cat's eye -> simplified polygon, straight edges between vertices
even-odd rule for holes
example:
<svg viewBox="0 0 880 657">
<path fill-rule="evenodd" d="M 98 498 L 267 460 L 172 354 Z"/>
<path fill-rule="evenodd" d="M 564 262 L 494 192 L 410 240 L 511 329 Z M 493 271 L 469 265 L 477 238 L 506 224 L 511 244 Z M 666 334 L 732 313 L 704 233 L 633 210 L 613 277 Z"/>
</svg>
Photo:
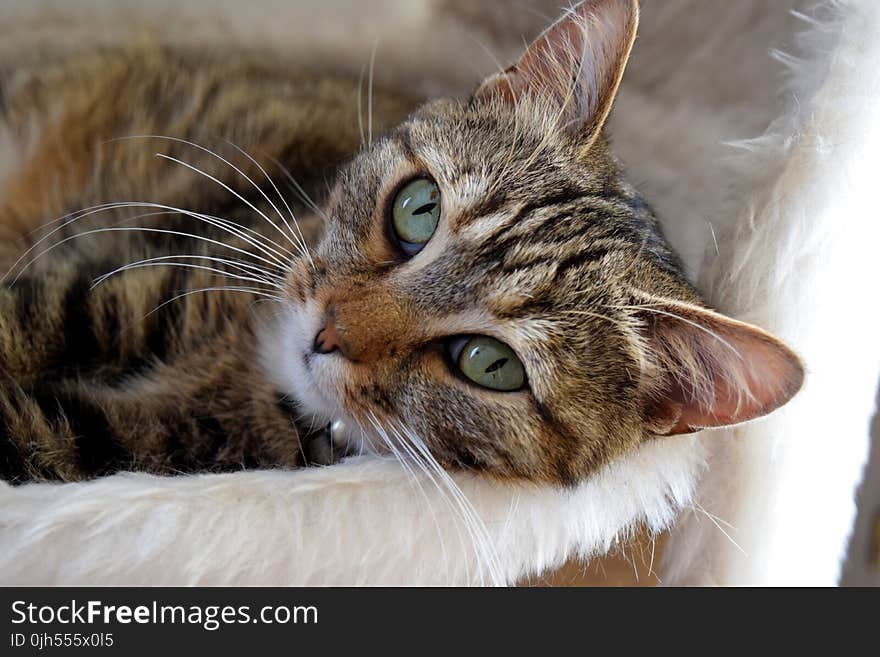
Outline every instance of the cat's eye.
<svg viewBox="0 0 880 657">
<path fill-rule="evenodd" d="M 395 235 L 401 247 L 407 255 L 413 255 L 422 249 L 435 232 L 439 221 L 441 208 L 439 187 L 429 178 L 418 178 L 411 181 L 401 188 L 394 199 L 391 211 L 391 221 Z"/>
<path fill-rule="evenodd" d="M 494 338 L 483 336 L 473 336 L 459 339 L 452 347 L 452 356 L 461 374 L 474 383 L 488 389 L 507 392 L 521 389 L 525 384 L 525 371 L 522 363 L 510 347 Z"/>
</svg>

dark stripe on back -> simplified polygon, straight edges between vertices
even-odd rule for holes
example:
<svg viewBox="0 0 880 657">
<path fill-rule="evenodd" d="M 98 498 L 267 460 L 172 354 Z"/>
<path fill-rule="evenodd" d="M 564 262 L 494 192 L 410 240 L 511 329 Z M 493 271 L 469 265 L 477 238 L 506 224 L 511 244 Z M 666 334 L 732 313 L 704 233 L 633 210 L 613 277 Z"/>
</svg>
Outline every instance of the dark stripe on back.
<svg viewBox="0 0 880 657">
<path fill-rule="evenodd" d="M 145 349 L 150 359 L 168 360 L 171 353 L 171 348 L 180 330 L 187 304 L 191 301 L 189 296 L 174 299 L 179 295 L 189 291 L 186 284 L 187 272 L 180 269 L 172 269 L 167 275 L 157 296 L 155 305 L 161 308 L 152 314 L 147 320 L 145 342 Z"/>
<path fill-rule="evenodd" d="M 91 283 L 83 276 L 78 276 L 65 291 L 61 304 L 60 313 L 64 334 L 64 345 L 55 362 L 55 367 L 59 369 L 86 369 L 97 364 L 101 351 L 100 341 L 96 335 L 91 309 Z"/>
<path fill-rule="evenodd" d="M 240 461 L 231 454 L 224 455 L 223 452 L 228 448 L 231 437 L 220 419 L 211 415 L 182 418 L 172 426 L 164 427 L 166 436 L 165 452 L 167 465 L 175 472 L 209 471 L 226 471 L 243 469 Z"/>
<path fill-rule="evenodd" d="M 0 479 L 12 483 L 21 483 L 29 478 L 26 469 L 25 462 L 10 430 L 6 413 L 0 410 Z M 0 392 L 4 397 L 6 392 Z"/>
<path fill-rule="evenodd" d="M 220 462 L 220 454 L 227 446 L 230 438 L 222 423 L 217 417 L 211 416 L 201 416 L 196 418 L 196 424 L 199 436 L 199 441 L 203 448 L 204 454 L 203 459 L 215 462 Z"/>
<path fill-rule="evenodd" d="M 114 430 L 106 414 L 95 402 L 48 389 L 41 389 L 33 393 L 33 397 L 48 421 L 59 431 L 65 420 L 69 427 L 76 449 L 79 466 L 86 476 L 100 476 L 110 474 L 125 468 L 131 462 L 131 455 L 118 441 Z"/>
<path fill-rule="evenodd" d="M 14 296 L 15 304 L 15 315 L 23 326 L 27 326 L 40 317 L 42 304 L 43 290 L 43 285 L 35 279 L 31 278 L 21 278 L 12 285 L 8 286 Z"/>
</svg>

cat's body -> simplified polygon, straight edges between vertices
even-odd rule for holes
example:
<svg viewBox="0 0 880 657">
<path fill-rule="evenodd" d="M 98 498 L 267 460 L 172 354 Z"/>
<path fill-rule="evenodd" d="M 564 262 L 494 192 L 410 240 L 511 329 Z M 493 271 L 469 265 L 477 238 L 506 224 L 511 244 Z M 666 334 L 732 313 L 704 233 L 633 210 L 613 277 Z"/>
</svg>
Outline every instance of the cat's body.
<svg viewBox="0 0 880 657">
<path fill-rule="evenodd" d="M 5 74 L 3 120 L 23 149 L 22 167 L 6 181 L 0 206 L 0 269 L 4 273 L 34 243 L 59 228 L 18 264 L 36 258 L 15 283 L 16 268 L 0 288 L 0 478 L 8 480 L 87 478 L 127 468 L 169 473 L 261 467 L 294 467 L 304 464 L 298 433 L 314 427 L 296 425 L 296 404 L 267 379 L 257 354 L 256 324 L 274 309 L 258 296 L 240 292 L 204 292 L 170 300 L 180 294 L 206 287 L 253 285 L 208 271 L 167 266 L 138 268 L 91 289 L 96 277 L 138 260 L 184 253 L 240 260 L 241 253 L 177 234 L 123 230 L 60 241 L 94 228 L 146 228 L 198 235 L 244 249 L 256 249 L 224 230 L 182 214 L 129 219 L 161 208 L 109 209 L 64 225 L 72 216 L 44 227 L 49 221 L 86 207 L 117 201 L 146 201 L 226 218 L 264 234 L 291 251 L 293 246 L 234 194 L 182 165 L 156 157 L 156 152 L 175 157 L 214 176 L 283 227 L 271 204 L 240 174 L 199 148 L 163 139 L 112 140 L 133 135 L 169 135 L 206 145 L 222 154 L 266 190 L 290 223 L 287 210 L 259 169 L 225 141 L 237 144 L 260 160 L 286 198 L 311 246 L 320 233 L 320 219 L 299 200 L 277 160 L 318 200 L 326 194 L 325 180 L 360 147 L 358 93 L 366 122 L 366 89 L 356 79 L 268 64 L 260 55 L 205 55 L 153 47 L 140 47 L 40 61 Z M 414 108 L 414 101 L 373 88 L 372 128 L 384 132 Z M 192 258 L 187 264 L 242 273 L 226 264 Z"/>
<path fill-rule="evenodd" d="M 79 479 L 131 468 L 164 473 L 303 465 L 302 435 L 339 417 L 346 421 L 352 442 L 389 450 L 418 461 L 540 481 L 572 483 L 650 437 L 750 419 L 783 404 L 799 387 L 803 372 L 797 358 L 771 335 L 703 309 L 645 202 L 625 180 L 601 133 L 635 35 L 636 7 L 626 0 L 587 1 L 537 41 L 516 66 L 491 78 L 467 101 L 433 101 L 399 124 L 416 104 L 404 94 L 362 90 L 358 80 L 239 58 L 151 49 L 88 55 L 7 79 L 2 97 L 3 121 L 26 143 L 28 129 L 38 136 L 0 196 L 1 259 L 14 264 L 22 251 L 49 231 L 29 235 L 48 220 L 97 204 L 140 200 L 150 204 L 98 212 L 66 225 L 18 262 L 0 294 L 0 476 L 6 480 Z M 419 182 L 432 185 L 443 211 L 424 243 L 402 241 L 392 218 L 402 189 Z M 516 387 L 494 389 L 467 376 L 460 343 L 476 336 L 509 351 L 484 371 L 518 362 L 524 374 Z M 277 159 L 322 206 L 313 212 L 302 202 L 292 207 L 312 245 L 319 234 L 316 214 L 328 214 L 326 235 L 307 257 L 301 256 L 286 203 L 295 198 Z M 115 275 L 91 290 L 94 278 L 151 257 L 151 264 Z M 114 231 L 73 238 L 27 264 L 46 247 L 99 225 Z M 192 292 L 229 285 L 253 290 Z"/>
</svg>

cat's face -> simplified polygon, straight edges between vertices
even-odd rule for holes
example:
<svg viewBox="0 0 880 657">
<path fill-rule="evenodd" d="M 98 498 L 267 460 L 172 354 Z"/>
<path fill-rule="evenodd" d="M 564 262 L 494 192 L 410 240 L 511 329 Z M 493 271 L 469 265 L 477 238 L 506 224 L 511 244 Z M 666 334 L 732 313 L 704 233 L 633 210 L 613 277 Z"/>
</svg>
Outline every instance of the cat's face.
<svg viewBox="0 0 880 657">
<path fill-rule="evenodd" d="M 438 101 L 427 104 L 402 125 L 359 155 L 339 176 L 327 206 L 328 232 L 310 261 L 300 261 L 289 278 L 288 381 L 307 412 L 324 421 L 338 417 L 363 430 L 372 446 L 406 452 L 424 447 L 442 464 L 543 481 L 572 483 L 652 435 L 683 432 L 758 416 L 786 401 L 800 385 L 801 369 L 795 356 L 771 336 L 703 309 L 658 231 L 649 209 L 622 177 L 600 134 L 635 33 L 635 7 L 631 1 L 586 2 L 544 34 L 515 67 L 486 81 L 469 102 Z M 771 363 L 753 376 L 754 358 Z"/>
</svg>

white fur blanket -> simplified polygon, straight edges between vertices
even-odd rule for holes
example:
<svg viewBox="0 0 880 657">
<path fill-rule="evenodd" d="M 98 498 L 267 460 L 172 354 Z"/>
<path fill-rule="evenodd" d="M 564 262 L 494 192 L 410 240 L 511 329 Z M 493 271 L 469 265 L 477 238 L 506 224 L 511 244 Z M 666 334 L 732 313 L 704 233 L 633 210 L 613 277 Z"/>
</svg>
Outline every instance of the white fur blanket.
<svg viewBox="0 0 880 657">
<path fill-rule="evenodd" d="M 810 20 L 792 18 L 786 10 L 797 2 L 645 0 L 642 36 L 611 126 L 619 153 L 665 218 L 670 237 L 696 271 L 707 238 L 717 251 L 701 279 L 716 306 L 776 332 L 802 352 L 810 373 L 804 393 L 783 412 L 740 429 L 655 441 L 571 491 L 493 483 L 465 474 L 452 475 L 462 495 L 450 495 L 447 480 L 414 479 L 394 461 L 374 457 L 349 460 L 331 468 L 169 478 L 124 474 L 85 484 L 0 486 L 0 584 L 508 584 L 572 558 L 599 555 L 643 524 L 656 532 L 676 522 L 661 573 L 664 583 L 734 584 L 835 583 L 854 508 L 852 498 L 864 459 L 880 361 L 877 307 L 865 290 L 880 272 L 874 178 L 880 169 L 880 4 L 872 0 L 823 1 Z M 516 43 L 493 39 L 486 25 L 498 16 L 454 14 L 455 1 L 425 0 L 394 16 L 408 34 L 430 33 L 456 52 L 468 28 L 507 58 Z M 292 35 L 275 30 L 282 5 L 265 0 L 264 32 L 252 17 L 238 21 L 232 3 L 212 3 L 213 11 L 226 12 L 236 38 L 289 44 Z M 418 61 L 408 55 L 409 74 L 434 71 L 438 90 L 462 91 L 481 73 L 446 59 L 440 72 L 433 51 Z M 788 69 L 784 109 L 776 108 L 776 69 L 766 53 L 771 47 L 790 44 L 795 30 L 803 30 L 803 61 L 781 57 Z M 53 24 L 76 35 L 69 20 L 32 22 L 25 11 L 0 7 L 0 25 L 18 21 L 17 40 L 39 33 L 49 40 Z M 403 6 L 390 0 L 372 6 L 373 23 L 382 24 L 381 13 Z M 720 142 L 759 134 L 776 117 L 765 137 L 730 148 Z M 15 163 L 0 141 L 0 175 Z M 454 13 L 437 25 L 438 5 Z M 330 29 L 324 41 L 341 44 L 341 37 Z M 205 9 L 188 2 L 185 18 Z M 362 43 L 374 37 L 364 27 Z M 353 36 L 341 30 L 350 49 Z M 397 43 L 404 53 L 413 43 Z"/>
</svg>

